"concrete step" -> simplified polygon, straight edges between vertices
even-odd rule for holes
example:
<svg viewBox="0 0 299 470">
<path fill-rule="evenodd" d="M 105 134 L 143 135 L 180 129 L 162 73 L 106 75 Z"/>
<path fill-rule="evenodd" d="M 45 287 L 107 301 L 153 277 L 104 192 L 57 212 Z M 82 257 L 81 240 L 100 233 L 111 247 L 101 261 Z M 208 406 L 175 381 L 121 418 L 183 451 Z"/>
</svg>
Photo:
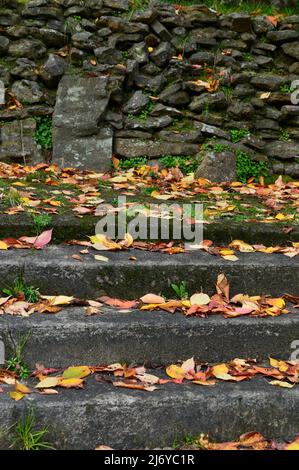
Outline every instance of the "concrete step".
<svg viewBox="0 0 299 470">
<path fill-rule="evenodd" d="M 209 434 L 210 438 L 219 441 L 234 440 L 242 434 L 253 430 L 276 439 L 293 439 L 299 431 L 299 387 L 284 389 L 270 385 L 265 378 L 257 378 L 250 381 L 239 383 L 220 382 L 212 387 L 205 387 L 191 383 L 179 385 L 173 383 L 159 386 L 159 390 L 149 392 L 117 388 L 110 384 L 96 382 L 95 377 L 88 377 L 84 390 L 60 390 L 58 395 L 41 395 L 37 393 L 28 395 L 18 402 L 13 401 L 6 392 L 0 394 L 1 430 L 4 431 L 14 424 L 24 415 L 29 406 L 34 410 L 38 429 L 48 426 L 47 439 L 58 449 L 93 449 L 100 444 L 105 444 L 117 449 L 148 448 L 171 446 L 175 440 L 183 439 L 186 435 L 196 436 L 202 433 Z M 7 448 L 11 438 L 4 432 L 0 433 L 0 448 Z M 5 392 L 9 388 L 4 386 Z"/>
<path fill-rule="evenodd" d="M 103 307 L 103 314 L 99 316 L 85 317 L 83 307 L 70 307 L 57 314 L 33 314 L 30 318 L 15 317 L 4 315 L 0 317 L 0 334 L 6 346 L 6 358 L 10 357 L 11 336 L 16 340 L 31 332 L 24 353 L 24 361 L 33 369 L 38 361 L 48 367 L 66 367 L 70 364 L 95 364 L 120 362 L 130 364 L 144 364 L 154 366 L 164 365 L 193 357 L 198 361 L 215 362 L 228 361 L 235 357 L 265 360 L 269 356 L 289 359 L 295 347 L 293 342 L 299 338 L 299 311 L 278 317 L 256 318 L 247 317 L 231 319 L 226 319 L 220 315 L 215 315 L 208 318 L 186 318 L 181 313 L 173 314 L 159 311 L 151 312 L 134 311 L 127 313 L 121 313 L 109 308 Z"/>
<path fill-rule="evenodd" d="M 6 286 L 13 282 L 19 274 L 23 273 L 25 281 L 38 287 L 42 293 L 72 295 L 85 298 L 94 298 L 104 293 L 126 299 L 138 298 L 148 292 L 162 293 L 168 296 L 174 296 L 170 284 L 185 281 L 188 285 L 189 293 L 198 292 L 202 288 L 204 292 L 212 295 L 215 291 L 215 282 L 219 273 L 225 273 L 231 285 L 231 294 L 244 293 L 259 295 L 263 294 L 280 295 L 287 292 L 295 295 L 299 295 L 299 269 L 297 257 L 291 259 L 281 254 L 238 253 L 239 260 L 234 262 L 199 251 L 174 255 L 169 255 L 156 252 L 145 252 L 138 250 L 132 250 L 117 252 L 102 252 L 110 261 L 104 262 L 95 260 L 94 255 L 99 253 L 92 249 L 88 255 L 82 255 L 82 262 L 71 257 L 82 249 L 78 246 L 53 245 L 41 250 L 0 250 L 0 286 Z"/>
<path fill-rule="evenodd" d="M 267 223 L 239 222 L 226 219 L 220 219 L 203 225 L 203 238 L 212 240 L 216 244 L 227 244 L 236 239 L 240 239 L 248 243 L 256 244 L 275 245 L 283 245 L 290 242 L 299 241 L 299 229 L 298 225 L 289 225 L 290 230 L 286 233 L 283 231 L 284 225 L 277 223 Z M 53 240 L 56 244 L 73 239 L 85 239 L 95 233 L 95 227 L 100 218 L 89 215 L 85 215 L 80 218 L 76 216 L 72 212 L 68 212 L 58 215 L 52 214 Z M 1 214 L 0 223 L 0 239 L 11 237 L 32 236 L 36 235 L 36 227 L 31 216 L 25 213 L 20 213 L 12 216 L 7 214 Z"/>
</svg>

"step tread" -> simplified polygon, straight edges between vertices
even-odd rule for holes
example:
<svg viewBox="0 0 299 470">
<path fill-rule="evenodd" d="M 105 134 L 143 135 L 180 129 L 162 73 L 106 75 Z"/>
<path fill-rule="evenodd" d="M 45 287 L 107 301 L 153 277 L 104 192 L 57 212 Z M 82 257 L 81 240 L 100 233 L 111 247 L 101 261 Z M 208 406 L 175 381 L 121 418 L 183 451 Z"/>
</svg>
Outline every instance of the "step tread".
<svg viewBox="0 0 299 470">
<path fill-rule="evenodd" d="M 224 318 L 221 314 L 211 315 L 207 318 L 187 317 L 180 313 L 173 314 L 161 311 L 146 312 L 135 310 L 126 313 L 102 306 L 103 315 L 85 317 L 83 307 L 69 307 L 56 314 L 33 314 L 28 318 L 5 315 L 0 315 L 0 334 L 9 351 L 9 332 L 15 337 L 31 332 L 24 353 L 24 360 L 33 368 L 36 362 L 41 362 L 48 366 L 73 364 L 81 361 L 99 363 L 125 362 L 158 365 L 186 359 L 192 356 L 199 360 L 208 362 L 227 361 L 235 357 L 248 357 L 263 360 L 270 356 L 288 359 L 293 351 L 292 344 L 299 336 L 299 310 L 287 305 L 291 313 L 277 317 L 252 317 Z"/>
<path fill-rule="evenodd" d="M 33 405 L 39 426 L 49 426 L 48 439 L 60 448 L 94 448 L 99 444 L 105 444 L 117 448 L 129 448 L 170 445 L 177 439 L 190 435 L 209 434 L 213 440 L 231 440 L 248 431 L 254 430 L 277 439 L 294 437 L 298 432 L 299 410 L 299 387 L 286 390 L 268 384 L 266 379 L 258 378 L 240 383 L 219 382 L 214 387 L 202 387 L 190 383 L 161 385 L 159 390 L 148 392 L 117 388 L 109 384 L 96 382 L 94 377 L 88 377 L 84 390 L 59 390 L 59 394 L 45 396 L 35 393 L 24 397 L 21 402 L 15 402 L 5 393 L 0 394 L 0 403 L 1 423 L 4 428 L 10 426 L 23 414 L 26 407 Z"/>
</svg>

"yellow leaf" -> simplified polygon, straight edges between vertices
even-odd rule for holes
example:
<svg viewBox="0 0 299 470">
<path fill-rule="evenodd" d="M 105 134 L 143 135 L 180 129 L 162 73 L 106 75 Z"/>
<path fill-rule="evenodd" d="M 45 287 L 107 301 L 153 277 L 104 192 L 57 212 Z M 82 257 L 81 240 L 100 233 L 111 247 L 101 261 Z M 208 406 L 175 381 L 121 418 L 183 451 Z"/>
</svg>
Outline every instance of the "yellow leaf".
<svg viewBox="0 0 299 470">
<path fill-rule="evenodd" d="M 199 380 L 196 380 L 192 381 L 192 383 L 205 386 L 212 386 L 216 384 L 216 382 L 212 380 L 207 381 Z"/>
<path fill-rule="evenodd" d="M 288 444 L 284 447 L 284 450 L 288 450 L 290 451 L 295 450 L 299 450 L 299 437 L 297 437 L 295 441 Z"/>
<path fill-rule="evenodd" d="M 174 379 L 183 379 L 185 376 L 185 371 L 180 367 L 176 365 L 169 365 L 171 366 L 167 367 L 166 372 L 168 376 Z"/>
<path fill-rule="evenodd" d="M 254 250 L 254 248 L 250 245 L 246 243 L 241 240 L 235 240 L 231 242 L 229 246 L 238 248 L 241 252 L 253 252 Z"/>
<path fill-rule="evenodd" d="M 285 307 L 285 302 L 283 298 L 273 298 L 271 299 L 267 299 L 267 303 L 275 307 L 280 308 L 280 309 Z"/>
<path fill-rule="evenodd" d="M 275 359 L 270 357 L 269 359 L 270 363 L 271 366 L 277 368 L 282 372 L 286 372 L 289 368 L 289 366 L 285 361 L 277 360 Z"/>
<path fill-rule="evenodd" d="M 285 220 L 289 218 L 285 215 L 281 213 L 278 214 L 274 217 L 278 220 Z"/>
<path fill-rule="evenodd" d="M 212 373 L 215 377 L 222 376 L 224 374 L 228 374 L 229 369 L 228 368 L 226 364 L 222 363 L 212 367 Z"/>
<path fill-rule="evenodd" d="M 192 295 L 190 299 L 191 306 L 192 305 L 196 305 L 201 306 L 209 304 L 210 300 L 211 300 L 209 296 L 207 294 L 201 293 L 195 293 L 197 294 Z"/>
<path fill-rule="evenodd" d="M 15 391 L 19 392 L 23 394 L 30 394 L 31 392 L 31 391 L 28 387 L 21 383 L 17 382 L 15 387 Z"/>
<path fill-rule="evenodd" d="M 157 191 L 153 191 L 151 194 L 151 197 L 156 198 L 154 199 L 165 200 L 171 199 L 174 197 L 171 195 L 161 194 Z"/>
<path fill-rule="evenodd" d="M 63 376 L 65 379 L 78 378 L 83 378 L 91 374 L 91 371 L 89 367 L 87 366 L 78 366 L 76 367 L 70 367 L 64 371 Z"/>
<path fill-rule="evenodd" d="M 66 388 L 76 388 L 81 386 L 83 382 L 83 380 L 79 378 L 67 378 L 60 380 L 58 385 L 61 387 Z"/>
<path fill-rule="evenodd" d="M 0 242 L 0 250 L 7 250 L 8 248 L 8 246 L 5 242 L 1 241 Z"/>
<path fill-rule="evenodd" d="M 278 380 L 275 380 L 268 382 L 272 385 L 278 386 L 284 388 L 293 388 L 295 384 L 290 384 L 290 383 Z"/>
<path fill-rule="evenodd" d="M 22 398 L 26 395 L 22 393 L 17 391 L 11 391 L 9 394 L 12 399 L 16 401 L 18 401 L 22 399 Z"/>
<path fill-rule="evenodd" d="M 59 379 L 56 377 L 47 377 L 39 382 L 35 387 L 36 388 L 50 388 L 55 387 L 58 385 Z"/>
<path fill-rule="evenodd" d="M 68 305 L 72 303 L 74 299 L 74 297 L 70 297 L 61 295 L 57 296 L 41 296 L 42 299 L 48 300 L 51 305 L 53 306 L 64 305 Z"/>
</svg>

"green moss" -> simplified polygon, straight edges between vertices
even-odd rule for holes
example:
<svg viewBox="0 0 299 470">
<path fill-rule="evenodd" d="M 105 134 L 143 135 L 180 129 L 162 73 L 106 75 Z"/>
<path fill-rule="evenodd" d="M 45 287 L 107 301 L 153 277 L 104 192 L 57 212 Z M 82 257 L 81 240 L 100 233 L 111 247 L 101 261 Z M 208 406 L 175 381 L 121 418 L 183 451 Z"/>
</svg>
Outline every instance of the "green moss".
<svg viewBox="0 0 299 470">
<path fill-rule="evenodd" d="M 248 129 L 231 129 L 230 131 L 231 139 L 233 143 L 236 143 L 243 139 L 245 137 L 249 135 L 250 135 L 250 133 Z"/>
</svg>

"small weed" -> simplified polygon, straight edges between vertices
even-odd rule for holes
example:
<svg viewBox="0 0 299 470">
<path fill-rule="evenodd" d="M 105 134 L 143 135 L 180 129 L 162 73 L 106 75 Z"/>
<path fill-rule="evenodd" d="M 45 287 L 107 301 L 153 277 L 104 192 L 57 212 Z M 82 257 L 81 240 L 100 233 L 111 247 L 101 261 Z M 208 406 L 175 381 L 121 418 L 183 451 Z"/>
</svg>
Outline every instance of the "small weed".
<svg viewBox="0 0 299 470">
<path fill-rule="evenodd" d="M 16 373 L 21 379 L 25 379 L 29 377 L 30 373 L 29 366 L 23 361 L 24 350 L 30 336 L 31 332 L 24 335 L 20 335 L 16 342 L 11 335 L 10 340 L 13 347 L 13 353 L 11 357 L 6 361 L 6 365 L 7 369 L 11 371 Z"/>
<path fill-rule="evenodd" d="M 289 83 L 287 84 L 285 84 L 280 87 L 280 91 L 283 93 L 293 93 L 295 90 L 295 88 L 292 88 L 291 84 Z"/>
<path fill-rule="evenodd" d="M 171 286 L 175 293 L 179 299 L 184 300 L 189 298 L 189 294 L 188 292 L 187 285 L 186 281 L 182 281 L 179 285 L 173 283 Z"/>
<path fill-rule="evenodd" d="M 230 131 L 231 139 L 233 143 L 236 143 L 243 139 L 245 137 L 249 135 L 250 135 L 250 133 L 248 129 L 231 129 Z"/>
<path fill-rule="evenodd" d="M 44 214 L 32 214 L 32 218 L 35 225 L 35 230 L 37 235 L 41 233 L 44 230 L 51 224 L 52 220 L 52 216 L 46 213 L 42 213 Z"/>
<path fill-rule="evenodd" d="M 183 174 L 188 174 L 196 171 L 198 165 L 198 161 L 192 156 L 179 156 L 167 155 L 165 156 L 164 156 L 159 159 L 159 163 L 166 168 L 173 168 L 177 167 L 181 170 Z"/>
<path fill-rule="evenodd" d="M 233 92 L 235 90 L 232 87 L 228 86 L 224 86 L 223 85 L 222 90 L 224 93 L 226 97 L 227 102 L 228 101 L 231 101 Z"/>
<path fill-rule="evenodd" d="M 241 151 L 237 151 L 236 156 L 236 169 L 238 182 L 246 183 L 248 179 L 253 177 L 256 181 L 261 176 L 267 177 L 269 173 L 268 167 L 265 162 L 258 162 L 254 161 L 245 153 Z"/>
<path fill-rule="evenodd" d="M 53 146 L 52 137 L 52 121 L 51 117 L 47 116 L 41 116 L 35 118 L 37 126 L 36 129 L 34 136 L 36 143 L 40 145 L 42 149 L 51 150 Z"/>
<path fill-rule="evenodd" d="M 289 141 L 290 137 L 290 135 L 287 129 L 281 129 L 280 131 L 279 140 L 283 142 L 285 142 Z"/>
<path fill-rule="evenodd" d="M 27 302 L 31 303 L 35 303 L 39 300 L 40 296 L 39 289 L 31 285 L 27 285 L 24 281 L 22 276 L 20 275 L 15 281 L 13 285 L 7 288 L 3 289 L 2 290 L 2 291 L 5 295 L 10 296 L 15 298 L 19 298 L 21 294 L 24 298 Z"/>
<path fill-rule="evenodd" d="M 21 204 L 22 200 L 21 196 L 17 190 L 13 188 L 8 191 L 8 192 L 4 194 L 3 203 L 7 206 L 11 207 L 15 207 Z"/>
<path fill-rule="evenodd" d="M 248 53 L 245 53 L 243 56 L 244 61 L 245 61 L 249 62 L 253 60 L 253 58 L 252 54 Z"/>
<path fill-rule="evenodd" d="M 36 420 L 35 415 L 32 409 L 30 408 L 27 414 L 23 419 L 23 420 L 18 422 L 15 427 L 15 434 L 16 436 L 12 446 L 15 447 L 20 448 L 23 450 L 55 450 L 55 448 L 48 442 L 44 440 L 44 438 L 48 431 L 48 428 L 43 428 L 39 430 L 35 430 L 35 424 Z"/>
<path fill-rule="evenodd" d="M 150 196 L 151 196 L 151 195 L 153 191 L 157 191 L 159 189 L 155 187 L 146 187 L 142 189 L 142 191 L 145 195 Z"/>
<path fill-rule="evenodd" d="M 120 164 L 120 169 L 125 170 L 142 166 L 147 164 L 148 159 L 145 157 L 134 157 L 126 160 L 122 160 Z"/>
</svg>

